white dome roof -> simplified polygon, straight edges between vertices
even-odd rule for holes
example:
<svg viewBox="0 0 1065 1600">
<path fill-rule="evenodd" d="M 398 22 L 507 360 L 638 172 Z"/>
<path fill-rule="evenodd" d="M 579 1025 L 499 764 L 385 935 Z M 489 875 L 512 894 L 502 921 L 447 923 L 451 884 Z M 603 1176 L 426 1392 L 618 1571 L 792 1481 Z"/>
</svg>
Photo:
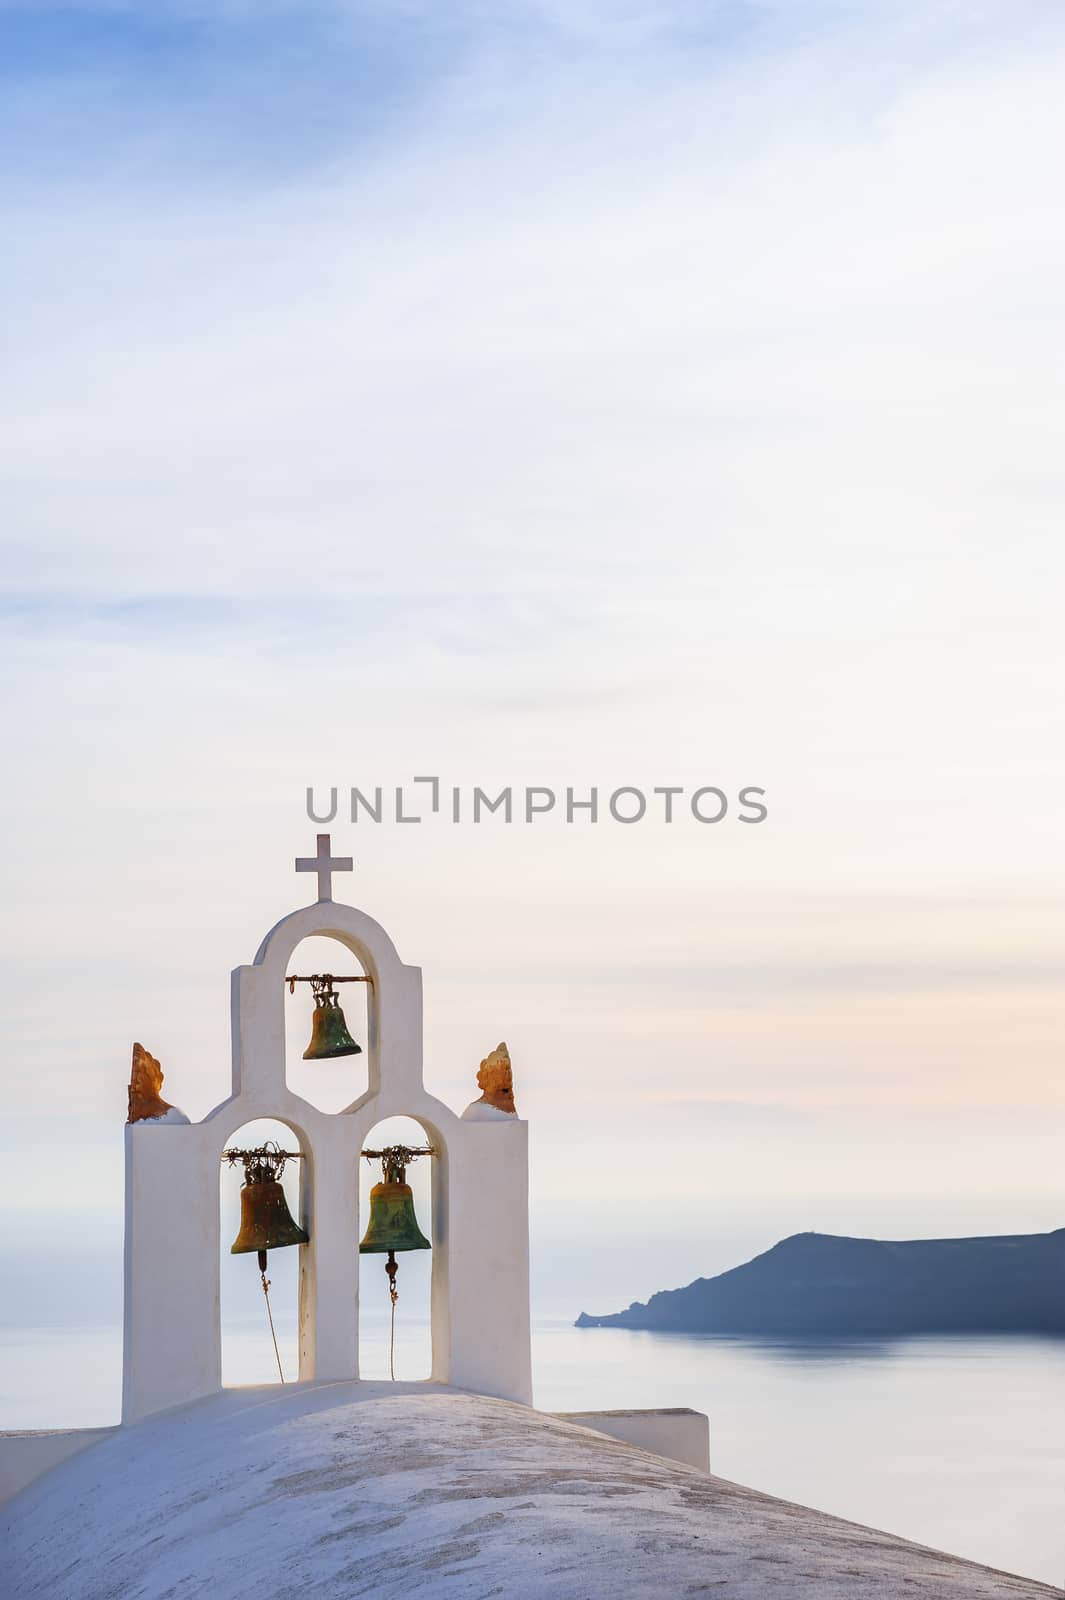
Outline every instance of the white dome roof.
<svg viewBox="0 0 1065 1600">
<path fill-rule="evenodd" d="M 518 1405 L 430 1386 L 363 1383 L 233 1391 L 123 1429 L 64 1463 L 10 1502 L 0 1518 L 7 1600 L 189 1600 L 200 1595 L 215 1600 L 436 1600 L 506 1596 L 511 1600 L 661 1600 L 715 1593 L 732 1600 L 861 1600 L 905 1594 L 912 1600 L 1034 1600 L 1054 1592 L 1041 1584 L 997 1574 L 748 1490 Z"/>
</svg>

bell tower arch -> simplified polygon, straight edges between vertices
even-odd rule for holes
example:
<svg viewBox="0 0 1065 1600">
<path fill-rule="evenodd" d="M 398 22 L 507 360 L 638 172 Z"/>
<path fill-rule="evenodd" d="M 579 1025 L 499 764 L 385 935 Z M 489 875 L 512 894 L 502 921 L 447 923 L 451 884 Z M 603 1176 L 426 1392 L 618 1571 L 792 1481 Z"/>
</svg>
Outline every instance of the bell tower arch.
<svg viewBox="0 0 1065 1600">
<path fill-rule="evenodd" d="M 251 964 L 234 969 L 231 981 L 232 1082 L 230 1095 L 198 1124 L 138 1121 L 126 1127 L 126 1175 L 123 1421 L 211 1394 L 221 1387 L 218 1174 L 225 1142 L 244 1123 L 270 1117 L 292 1127 L 303 1151 L 300 1220 L 309 1242 L 299 1246 L 299 1380 L 336 1381 L 358 1379 L 358 1245 L 362 1232 L 358 1179 L 360 1154 L 371 1127 L 391 1116 L 413 1117 L 426 1131 L 432 1155 L 432 1380 L 531 1404 L 528 1208 L 528 1126 L 515 1114 L 464 1118 L 425 1091 L 421 970 L 402 962 L 386 931 L 363 911 L 332 900 L 332 872 L 352 870 L 351 858 L 332 858 L 329 835 L 318 835 L 317 856 L 297 860 L 297 870 L 317 873 L 317 901 L 287 915 L 266 935 Z M 284 1006 L 289 958 L 300 941 L 317 934 L 335 939 L 355 956 L 367 976 L 367 1091 L 340 1112 L 325 1113 L 295 1094 L 286 1084 Z"/>
</svg>

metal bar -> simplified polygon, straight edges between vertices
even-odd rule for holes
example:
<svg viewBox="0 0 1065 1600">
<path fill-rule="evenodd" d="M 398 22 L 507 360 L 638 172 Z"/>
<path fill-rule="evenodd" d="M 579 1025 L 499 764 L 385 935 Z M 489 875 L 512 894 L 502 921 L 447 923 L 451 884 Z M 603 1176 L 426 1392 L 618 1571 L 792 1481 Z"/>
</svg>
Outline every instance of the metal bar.
<svg viewBox="0 0 1065 1600">
<path fill-rule="evenodd" d="M 262 1160 L 277 1159 L 303 1159 L 303 1152 L 294 1152 L 281 1150 L 264 1153 L 262 1148 L 252 1150 L 227 1149 L 222 1152 L 220 1159 L 233 1161 L 257 1158 Z"/>
<path fill-rule="evenodd" d="M 365 1149 L 361 1151 L 361 1156 L 368 1159 L 382 1159 L 391 1154 L 396 1149 L 402 1149 L 408 1157 L 413 1158 L 424 1155 L 433 1155 L 437 1153 L 435 1147 L 427 1146 L 422 1148 L 400 1147 L 391 1147 L 381 1150 L 369 1150 Z"/>
<path fill-rule="evenodd" d="M 350 975 L 316 974 L 311 976 L 295 975 L 287 975 L 283 981 L 291 985 L 297 982 L 307 982 L 320 981 L 324 978 L 328 978 L 331 983 L 360 982 L 372 984 L 373 980 L 369 975 Z"/>
</svg>

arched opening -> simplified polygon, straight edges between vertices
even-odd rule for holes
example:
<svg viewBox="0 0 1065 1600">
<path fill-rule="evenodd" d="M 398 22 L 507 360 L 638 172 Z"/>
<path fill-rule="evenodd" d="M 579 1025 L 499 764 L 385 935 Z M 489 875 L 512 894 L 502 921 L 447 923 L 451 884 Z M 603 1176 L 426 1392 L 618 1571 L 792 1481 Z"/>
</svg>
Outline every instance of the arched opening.
<svg viewBox="0 0 1065 1600">
<path fill-rule="evenodd" d="M 431 1300 L 432 1250 L 416 1248 L 396 1251 L 398 1297 L 394 1322 L 394 1373 L 397 1381 L 428 1380 L 432 1369 Z M 388 1380 L 391 1375 L 392 1334 L 393 1328 L 386 1252 L 359 1255 L 359 1369 L 361 1378 Z M 388 1117 L 375 1125 L 362 1144 L 365 1150 L 381 1150 L 398 1144 L 415 1150 L 432 1144 L 432 1139 L 420 1122 L 408 1117 Z M 428 1239 L 432 1239 L 432 1168 L 437 1156 L 422 1156 L 407 1165 L 405 1179 L 413 1193 L 414 1213 L 419 1230 Z M 383 1180 L 382 1161 L 360 1159 L 360 1213 L 363 1238 L 371 1222 L 371 1190 Z"/>
<path fill-rule="evenodd" d="M 240 1235 L 246 1243 L 249 1237 L 241 1196 L 246 1170 L 243 1161 L 222 1161 L 220 1181 L 220 1296 L 222 1383 L 228 1387 L 282 1382 L 279 1365 L 286 1384 L 298 1380 L 298 1293 L 301 1249 L 298 1244 L 268 1248 L 266 1260 L 269 1297 L 264 1296 L 257 1252 L 251 1248 L 234 1255 L 231 1248 Z M 301 1152 L 301 1140 L 287 1124 L 273 1119 L 257 1119 L 244 1124 L 225 1141 L 225 1151 L 258 1150 L 272 1140 L 282 1151 Z M 279 1177 L 289 1215 L 297 1227 L 302 1223 L 301 1185 L 311 1179 L 300 1170 L 307 1164 L 304 1158 L 286 1160 Z M 269 1207 L 259 1214 L 267 1218 L 266 1238 L 279 1238 L 285 1232 L 277 1223 L 277 1208 Z"/>
<path fill-rule="evenodd" d="M 333 975 L 335 1002 L 319 1006 L 315 999 L 315 986 L 307 981 L 285 986 L 286 1084 L 291 1091 L 328 1114 L 342 1110 L 364 1093 L 368 1085 L 370 987 L 364 967 L 339 939 L 317 934 L 303 940 L 294 948 L 286 967 L 286 974 L 300 979 Z M 304 1054 L 310 1047 L 321 1051 L 345 1050 L 345 1034 L 359 1047 L 358 1053 L 321 1054 L 318 1059 L 304 1060 Z"/>
</svg>

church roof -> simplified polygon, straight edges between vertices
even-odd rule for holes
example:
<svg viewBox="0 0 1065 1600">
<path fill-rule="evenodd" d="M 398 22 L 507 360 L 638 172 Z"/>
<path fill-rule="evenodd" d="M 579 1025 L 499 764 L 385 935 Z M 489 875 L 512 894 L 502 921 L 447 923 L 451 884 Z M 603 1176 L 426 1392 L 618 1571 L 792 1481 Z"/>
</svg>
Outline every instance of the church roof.
<svg viewBox="0 0 1065 1600">
<path fill-rule="evenodd" d="M 996 1573 L 726 1482 L 519 1405 L 428 1385 L 345 1384 L 234 1390 L 122 1429 L 56 1468 L 9 1504 L 0 1519 L 10 1600 L 164 1600 L 245 1600 L 401 1600 L 516 1599 L 621 1600 L 719 1594 L 729 1600 L 861 1600 L 905 1594 L 909 1600 L 1035 1600 L 1056 1592 L 1041 1584 Z"/>
</svg>

